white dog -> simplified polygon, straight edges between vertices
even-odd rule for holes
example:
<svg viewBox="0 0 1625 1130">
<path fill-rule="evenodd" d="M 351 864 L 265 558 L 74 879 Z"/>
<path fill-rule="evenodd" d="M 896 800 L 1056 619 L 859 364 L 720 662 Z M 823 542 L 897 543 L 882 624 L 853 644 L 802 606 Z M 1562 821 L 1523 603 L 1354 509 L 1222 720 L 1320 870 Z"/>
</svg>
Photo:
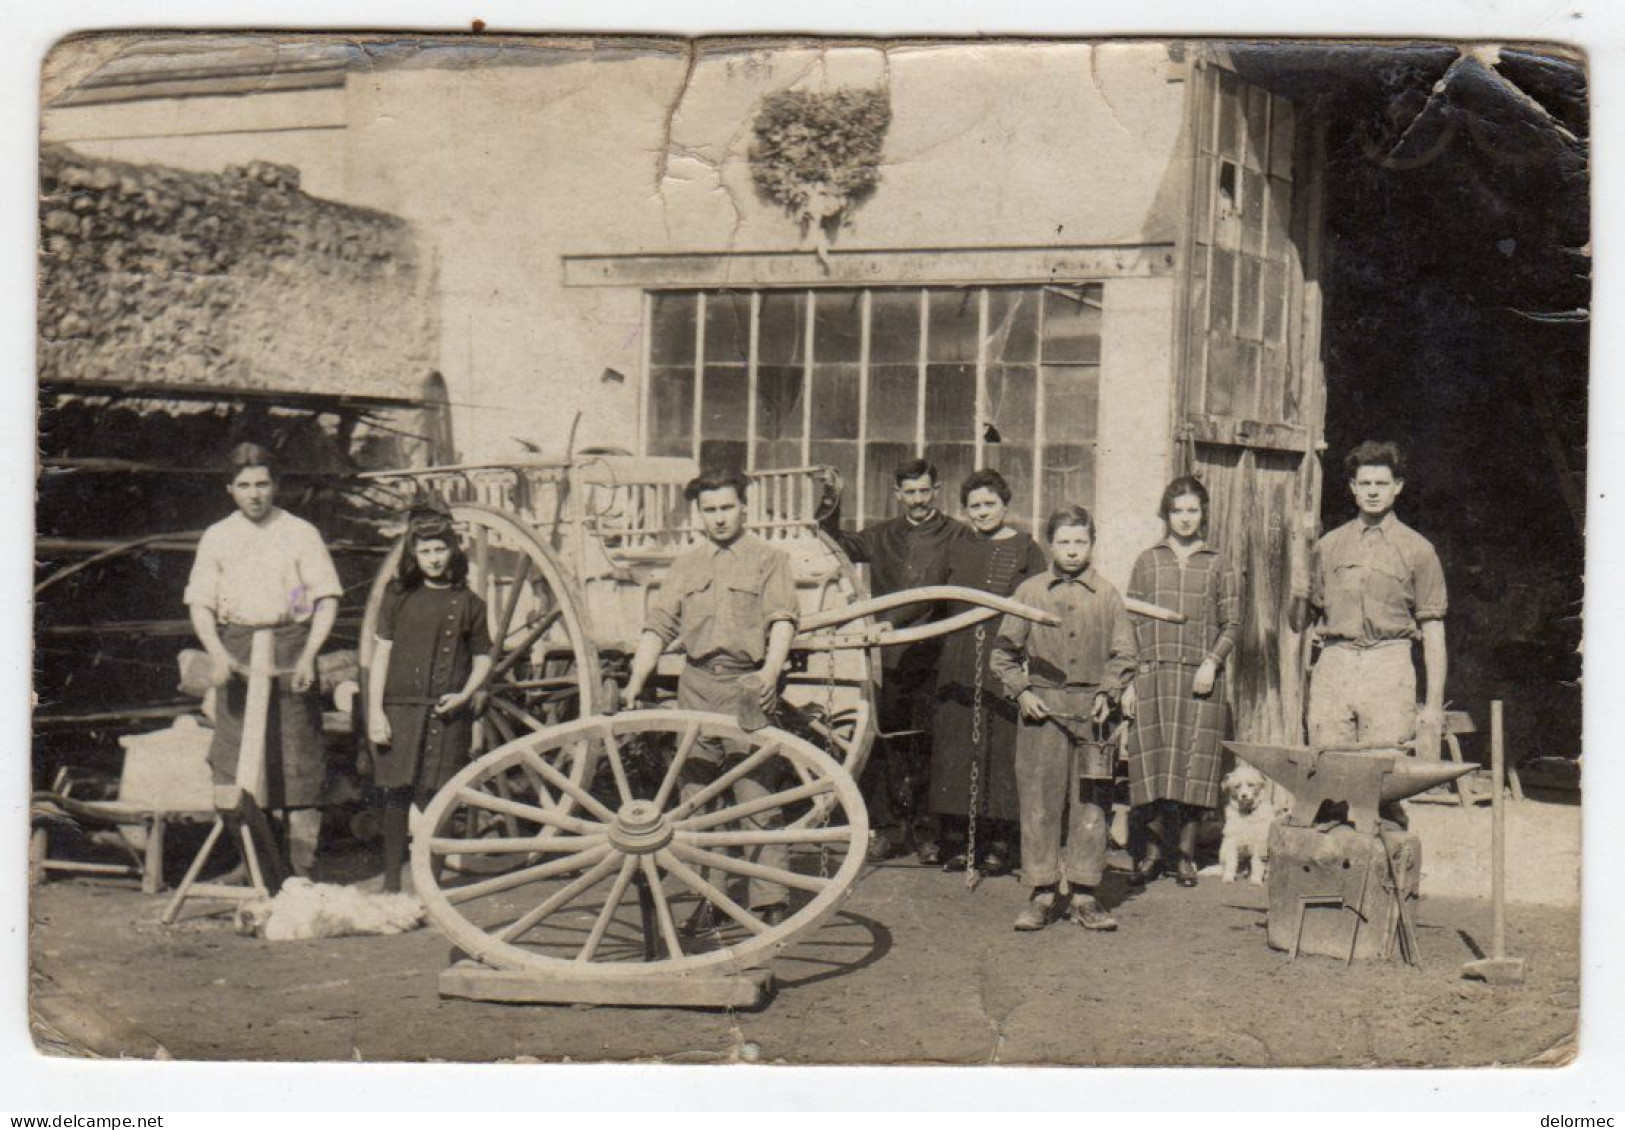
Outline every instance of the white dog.
<svg viewBox="0 0 1625 1130">
<path fill-rule="evenodd" d="M 288 878 L 275 898 L 258 898 L 239 904 L 235 914 L 236 932 L 273 941 L 364 935 L 394 935 L 418 928 L 425 916 L 425 908 L 413 894 L 365 892 L 352 887 L 313 883 L 303 878 Z"/>
<path fill-rule="evenodd" d="M 1222 789 L 1226 798 L 1220 856 L 1223 882 L 1236 882 L 1241 863 L 1248 862 L 1249 881 L 1255 885 L 1264 883 L 1267 871 L 1269 830 L 1276 814 L 1270 801 L 1268 783 L 1261 773 L 1250 765 L 1240 764 L 1222 780 Z"/>
</svg>

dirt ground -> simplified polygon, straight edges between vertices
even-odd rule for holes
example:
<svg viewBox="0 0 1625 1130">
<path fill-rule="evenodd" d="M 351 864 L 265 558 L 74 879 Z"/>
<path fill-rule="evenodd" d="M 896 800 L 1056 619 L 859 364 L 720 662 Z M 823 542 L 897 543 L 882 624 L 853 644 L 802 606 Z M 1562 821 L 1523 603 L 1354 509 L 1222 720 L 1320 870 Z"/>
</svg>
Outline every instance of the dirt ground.
<svg viewBox="0 0 1625 1130">
<path fill-rule="evenodd" d="M 55 880 L 35 892 L 31 946 L 36 1040 L 48 1051 L 208 1060 L 539 1061 L 1056 1063 L 1105 1065 L 1430 1066 L 1565 1062 L 1574 1054 L 1579 1002 L 1579 909 L 1517 902 L 1509 908 L 1509 953 L 1528 957 L 1528 981 L 1518 988 L 1494 988 L 1460 979 L 1460 966 L 1488 948 L 1491 916 L 1488 899 L 1428 894 L 1431 885 L 1456 891 L 1464 881 L 1443 865 L 1476 833 L 1482 816 L 1434 811 L 1424 841 L 1455 840 L 1425 876 L 1419 923 L 1422 969 L 1304 957 L 1294 963 L 1265 944 L 1264 888 L 1205 877 L 1194 891 L 1162 882 L 1120 903 L 1118 933 L 1089 935 L 1064 923 L 1032 936 L 1009 929 L 1026 893 L 1014 877 L 995 879 L 968 893 L 959 877 L 901 862 L 867 870 L 840 914 L 775 962 L 779 994 L 762 1012 L 746 1013 L 485 1004 L 439 998 L 436 977 L 448 960 L 448 943 L 431 927 L 404 936 L 271 943 L 234 934 L 229 918 L 194 902 L 175 928 L 158 923 L 165 899 L 88 881 Z M 1544 804 L 1523 814 L 1529 826 L 1578 829 L 1578 811 Z"/>
</svg>

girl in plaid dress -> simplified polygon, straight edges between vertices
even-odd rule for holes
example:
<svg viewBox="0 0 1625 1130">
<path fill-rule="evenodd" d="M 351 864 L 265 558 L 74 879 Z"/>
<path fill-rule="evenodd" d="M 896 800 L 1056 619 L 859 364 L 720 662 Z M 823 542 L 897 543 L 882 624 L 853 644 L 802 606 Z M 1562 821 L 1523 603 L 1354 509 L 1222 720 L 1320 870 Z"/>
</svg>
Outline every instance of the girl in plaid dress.
<svg viewBox="0 0 1625 1130">
<path fill-rule="evenodd" d="M 1180 886 L 1196 886 L 1195 835 L 1205 810 L 1217 807 L 1220 798 L 1221 748 L 1229 722 L 1224 671 L 1240 633 L 1240 596 L 1238 575 L 1219 550 L 1204 541 L 1210 504 L 1206 488 L 1192 476 L 1181 476 L 1166 487 L 1159 510 L 1168 532 L 1164 540 L 1138 556 L 1128 588 L 1128 596 L 1182 612 L 1187 620 L 1182 624 L 1135 618 L 1140 664 L 1135 683 L 1140 704 L 1128 741 L 1131 804 L 1161 832 L 1149 841 L 1139 874 L 1149 881 L 1171 866 Z"/>
</svg>

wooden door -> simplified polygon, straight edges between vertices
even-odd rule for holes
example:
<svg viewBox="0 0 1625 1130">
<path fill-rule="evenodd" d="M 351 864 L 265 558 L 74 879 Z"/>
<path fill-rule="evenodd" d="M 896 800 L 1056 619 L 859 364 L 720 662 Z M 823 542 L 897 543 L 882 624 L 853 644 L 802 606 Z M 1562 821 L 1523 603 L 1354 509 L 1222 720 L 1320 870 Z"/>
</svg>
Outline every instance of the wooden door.
<svg viewBox="0 0 1625 1130">
<path fill-rule="evenodd" d="M 1217 53 L 1198 60 L 1191 73 L 1192 185 L 1189 218 L 1182 241 L 1184 276 L 1177 425 L 1182 467 L 1200 477 L 1211 493 L 1211 537 L 1243 572 L 1243 633 L 1230 684 L 1238 738 L 1245 741 L 1302 741 L 1305 641 L 1286 624 L 1291 591 L 1302 584 L 1307 542 L 1318 509 L 1324 378 L 1319 357 L 1320 300 L 1318 274 L 1322 160 L 1316 130 L 1300 119 L 1292 102 L 1242 81 Z"/>
</svg>

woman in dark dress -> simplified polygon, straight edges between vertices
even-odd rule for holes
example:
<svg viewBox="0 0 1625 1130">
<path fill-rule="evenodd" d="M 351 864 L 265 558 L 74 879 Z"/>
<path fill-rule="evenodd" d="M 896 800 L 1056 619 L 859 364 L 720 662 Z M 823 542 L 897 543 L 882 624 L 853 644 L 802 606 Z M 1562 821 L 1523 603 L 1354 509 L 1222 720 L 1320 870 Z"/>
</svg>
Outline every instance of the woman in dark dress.
<svg viewBox="0 0 1625 1130">
<path fill-rule="evenodd" d="M 937 826 L 937 838 L 920 847 L 921 863 L 945 862 L 950 869 L 963 869 L 968 863 L 968 817 L 976 814 L 977 867 L 985 874 L 1005 873 L 1013 863 L 1011 847 L 1020 812 L 1014 773 L 1016 714 L 989 665 L 999 621 L 995 619 L 947 637 L 937 672 L 929 805 Z M 947 584 L 983 590 L 1007 598 L 1022 580 L 1047 568 L 1046 555 L 1033 538 L 1004 522 L 1012 491 L 997 470 L 985 469 L 973 473 L 961 486 L 960 497 L 974 536 L 957 539 L 949 546 Z"/>
<path fill-rule="evenodd" d="M 492 666 L 486 603 L 467 588 L 468 561 L 448 517 L 431 512 L 413 515 L 397 577 L 390 582 L 380 609 L 369 681 L 369 735 L 374 745 L 374 784 L 384 791 L 384 891 L 398 891 L 406 847 L 409 805 L 423 806 L 466 763 L 471 745 L 474 695 Z"/>
<path fill-rule="evenodd" d="M 1135 681 L 1139 709 L 1128 739 L 1130 801 L 1153 832 L 1139 870 L 1142 879 L 1153 879 L 1171 865 L 1180 886 L 1196 886 L 1195 834 L 1205 812 L 1219 805 L 1222 742 L 1228 727 L 1225 668 L 1241 633 L 1239 577 L 1220 551 L 1205 541 L 1209 505 L 1207 489 L 1191 475 L 1175 479 L 1165 490 L 1160 509 L 1168 533 L 1164 540 L 1140 554 L 1132 573 L 1127 595 L 1185 614 L 1184 624 L 1135 618 L 1140 665 Z"/>
</svg>

